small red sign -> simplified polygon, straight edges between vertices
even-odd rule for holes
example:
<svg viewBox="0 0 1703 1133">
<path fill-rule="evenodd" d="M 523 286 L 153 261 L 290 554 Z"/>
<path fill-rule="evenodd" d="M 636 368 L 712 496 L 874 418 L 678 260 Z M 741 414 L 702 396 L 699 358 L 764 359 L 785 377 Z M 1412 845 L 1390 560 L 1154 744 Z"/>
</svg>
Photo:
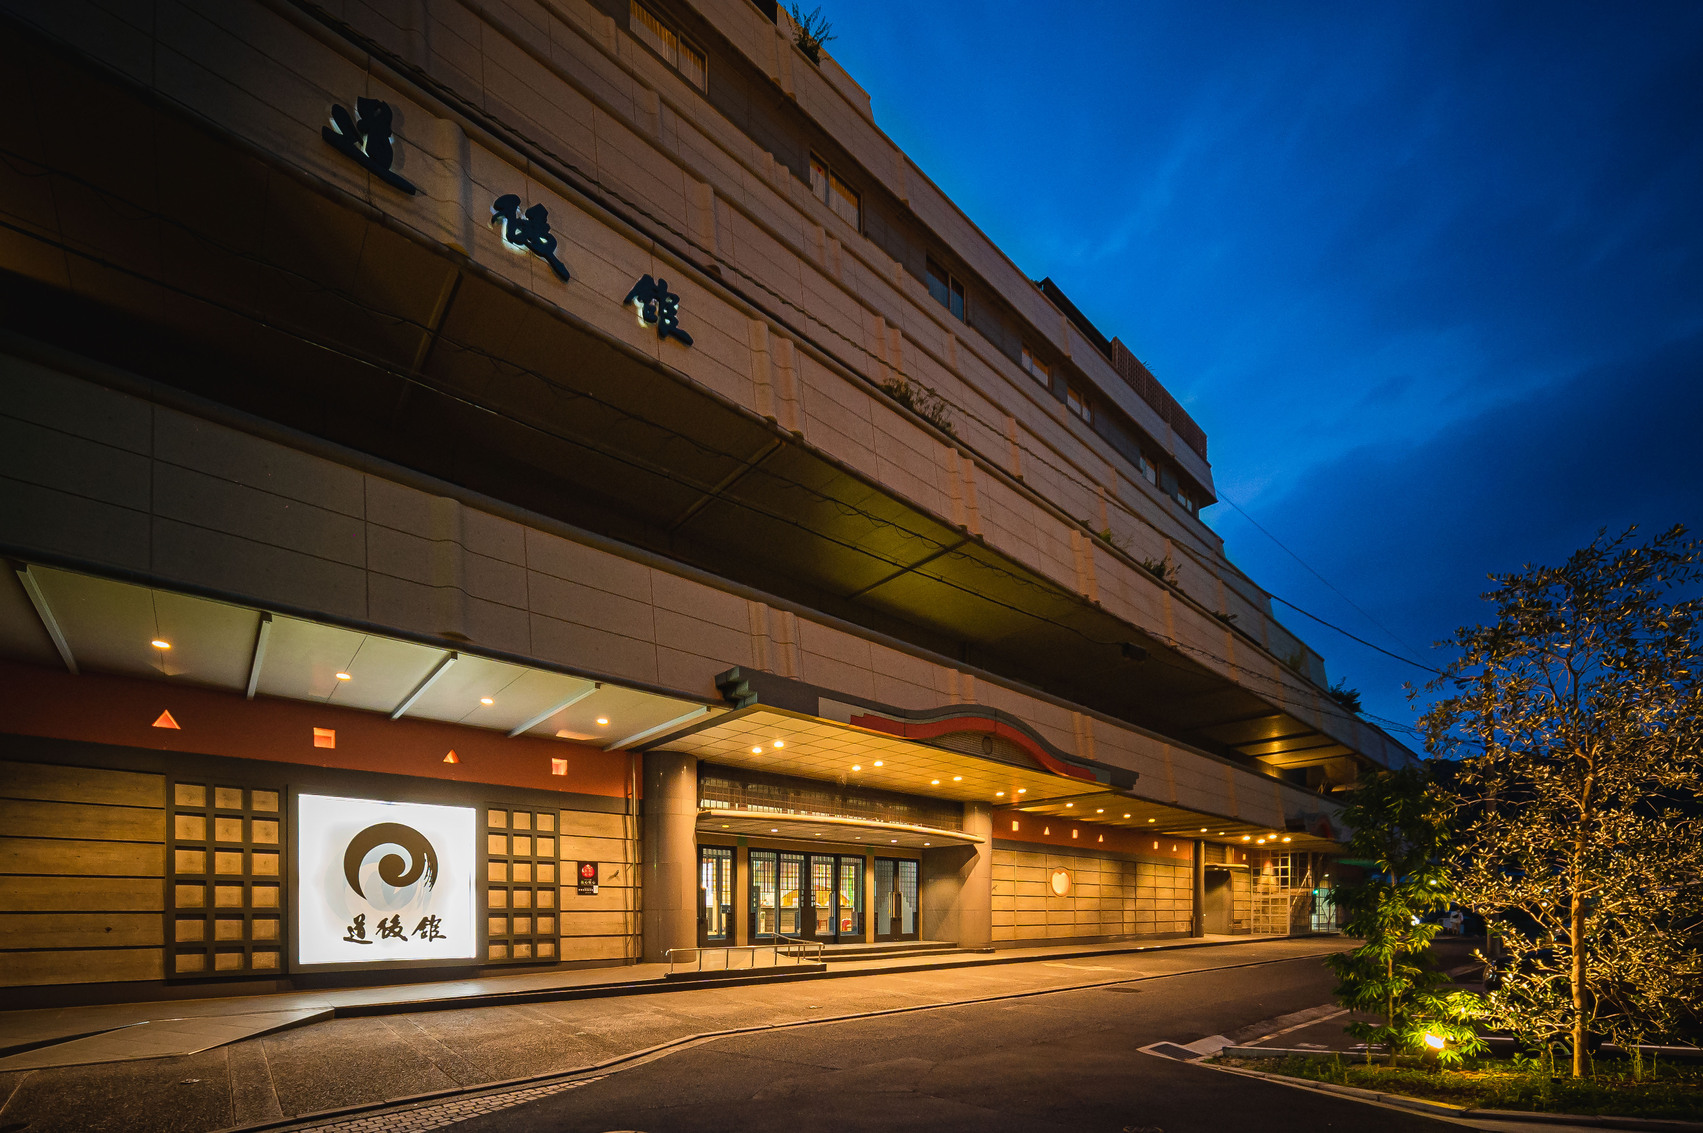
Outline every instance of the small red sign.
<svg viewBox="0 0 1703 1133">
<path fill-rule="evenodd" d="M 580 861 L 578 865 L 578 881 L 577 892 L 581 895 L 596 895 L 598 891 L 598 863 L 594 862 Z"/>
</svg>

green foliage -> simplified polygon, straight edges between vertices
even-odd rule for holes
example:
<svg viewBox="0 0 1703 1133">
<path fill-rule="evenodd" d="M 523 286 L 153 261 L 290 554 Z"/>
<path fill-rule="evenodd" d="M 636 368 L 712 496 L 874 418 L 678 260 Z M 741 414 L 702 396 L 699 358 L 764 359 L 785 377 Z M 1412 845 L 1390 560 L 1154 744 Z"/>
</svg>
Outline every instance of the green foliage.
<svg viewBox="0 0 1703 1133">
<path fill-rule="evenodd" d="M 1128 549 L 1121 538 L 1120 539 L 1108 526 L 1097 533 L 1100 539 L 1121 552 L 1128 553 Z"/>
<path fill-rule="evenodd" d="M 1605 1034 L 1621 1045 L 1693 1039 L 1703 1008 L 1703 704 L 1703 546 L 1678 526 L 1643 544 L 1603 535 L 1559 565 L 1492 577 L 1494 622 L 1458 629 L 1452 641 L 1458 656 L 1429 688 L 1442 694 L 1422 720 L 1431 753 L 1450 757 L 1459 838 L 1453 862 L 1475 909 L 1486 915 L 1504 954 L 1502 986 L 1489 995 L 1489 1020 L 1538 1049 L 1558 1042 L 1571 1052 L 1574 1077 L 1587 1073 L 1589 1038 Z"/>
<path fill-rule="evenodd" d="M 1361 696 L 1358 690 L 1346 687 L 1344 683 L 1340 680 L 1326 690 L 1331 697 L 1348 712 L 1358 715 L 1362 710 Z"/>
<path fill-rule="evenodd" d="M 1345 1029 L 1366 1044 L 1369 1063 L 1373 1044 L 1384 1045 L 1392 1062 L 1401 1051 L 1425 1052 L 1425 1034 L 1441 1035 L 1446 1045 L 1434 1057 L 1448 1063 L 1484 1049 L 1473 1024 L 1481 1009 L 1476 995 L 1440 990 L 1446 978 L 1430 962 L 1429 947 L 1440 926 L 1422 919 L 1426 914 L 1447 909 L 1455 893 L 1449 873 L 1439 864 L 1449 836 L 1450 801 L 1419 767 L 1370 774 L 1350 793 L 1342 818 L 1354 831 L 1348 854 L 1376 863 L 1376 871 L 1363 881 L 1338 887 L 1336 897 L 1346 915 L 1343 932 L 1364 942 L 1353 951 L 1328 957 L 1326 961 L 1340 981 L 1335 993 L 1340 1004 L 1354 1011 L 1381 1017 L 1381 1023 L 1352 1022 Z"/>
<path fill-rule="evenodd" d="M 1658 1072 L 1640 1075 L 1624 1060 L 1599 1063 L 1596 1076 L 1589 1080 L 1553 1079 L 1553 1068 L 1546 1060 L 1463 1060 L 1459 1067 L 1441 1068 L 1408 1063 L 1395 1068 L 1363 1066 L 1339 1057 L 1221 1060 L 1234 1065 L 1316 1081 L 1405 1095 L 1467 1107 L 1558 1113 L 1692 1119 L 1703 1117 L 1703 1068 L 1665 1063 Z"/>
<path fill-rule="evenodd" d="M 838 37 L 833 33 L 831 23 L 822 16 L 820 7 L 805 14 L 797 3 L 791 3 L 790 14 L 796 27 L 795 42 L 802 52 L 814 63 L 820 64 L 821 49 L 829 42 Z"/>
<path fill-rule="evenodd" d="M 1139 564 L 1141 568 L 1151 574 L 1162 583 L 1172 586 L 1178 585 L 1178 568 L 1167 559 L 1145 559 Z"/>
<path fill-rule="evenodd" d="M 937 394 L 925 387 L 901 376 L 887 379 L 880 384 L 884 392 L 948 435 L 956 436 L 954 426 L 945 401 Z"/>
</svg>

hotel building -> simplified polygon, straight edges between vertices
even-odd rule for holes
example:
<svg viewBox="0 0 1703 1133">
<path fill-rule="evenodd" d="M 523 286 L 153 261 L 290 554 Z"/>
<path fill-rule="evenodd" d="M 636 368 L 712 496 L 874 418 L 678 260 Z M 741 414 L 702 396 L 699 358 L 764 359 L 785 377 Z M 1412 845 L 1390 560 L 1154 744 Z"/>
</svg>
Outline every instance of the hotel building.
<svg viewBox="0 0 1703 1133">
<path fill-rule="evenodd" d="M 1283 626 L 1198 513 L 1215 499 L 1205 434 L 1120 339 L 1102 334 L 1055 283 L 1021 272 L 882 132 L 865 91 L 770 2 L 718 0 L 0 0 L 0 75 L 9 103 L 0 151 L 0 980 L 14 1004 L 253 992 L 330 978 L 377 981 L 634 962 L 803 940 L 842 948 L 970 949 L 1329 927 L 1329 864 L 1344 835 L 1333 796 L 1361 774 L 1414 756 L 1330 697 L 1322 658 Z"/>
</svg>

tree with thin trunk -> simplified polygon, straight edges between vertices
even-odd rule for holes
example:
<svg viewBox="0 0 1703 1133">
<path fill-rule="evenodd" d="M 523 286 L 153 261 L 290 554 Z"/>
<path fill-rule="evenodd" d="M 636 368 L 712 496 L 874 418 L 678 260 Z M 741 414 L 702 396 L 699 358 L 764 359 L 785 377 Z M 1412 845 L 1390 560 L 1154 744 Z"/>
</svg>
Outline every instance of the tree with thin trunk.
<svg viewBox="0 0 1703 1133">
<path fill-rule="evenodd" d="M 1624 1045 L 1664 1038 L 1697 1009 L 1703 978 L 1697 919 L 1703 904 L 1703 806 L 1703 545 L 1676 527 L 1644 543 L 1603 534 L 1563 564 L 1492 577 L 1493 622 L 1459 629 L 1450 642 L 1457 656 L 1427 689 L 1438 696 L 1422 720 L 1430 753 L 1451 758 L 1458 838 L 1452 861 L 1464 896 L 1489 919 L 1503 950 L 1501 986 L 1489 995 L 1490 1020 L 1538 1047 L 1569 1047 L 1574 1077 L 1586 1075 L 1592 1042 L 1605 1035 Z"/>
<path fill-rule="evenodd" d="M 1363 880 L 1339 887 L 1335 895 L 1347 914 L 1342 931 L 1363 942 L 1352 951 L 1327 957 L 1326 962 L 1339 978 L 1338 1002 L 1352 1010 L 1381 1017 L 1382 1023 L 1350 1022 L 1344 1029 L 1364 1042 L 1369 1064 L 1374 1046 L 1383 1045 L 1392 1065 L 1400 1051 L 1434 1049 L 1443 1063 L 1484 1049 L 1472 1025 L 1480 1004 L 1470 993 L 1441 991 L 1446 977 L 1433 965 L 1428 949 L 1440 926 L 1426 916 L 1446 909 L 1452 901 L 1452 881 L 1442 862 L 1448 847 L 1450 799 L 1432 784 L 1424 767 L 1409 767 L 1367 775 L 1348 796 L 1342 817 L 1353 831 L 1348 850 L 1369 872 Z M 1442 1046 L 1427 1046 L 1426 1034 Z"/>
</svg>

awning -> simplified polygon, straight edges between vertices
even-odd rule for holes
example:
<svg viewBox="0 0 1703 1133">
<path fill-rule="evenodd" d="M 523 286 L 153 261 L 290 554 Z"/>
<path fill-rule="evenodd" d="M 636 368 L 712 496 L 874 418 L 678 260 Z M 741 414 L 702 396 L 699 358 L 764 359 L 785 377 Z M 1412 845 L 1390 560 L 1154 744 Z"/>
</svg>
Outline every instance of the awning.
<svg viewBox="0 0 1703 1133">
<path fill-rule="evenodd" d="M 212 687 L 248 696 L 270 696 L 530 736 L 570 740 L 611 750 L 634 746 L 655 735 L 722 712 L 719 707 L 475 652 L 200 596 L 41 565 L 17 564 L 0 579 L 0 656 L 39 664 Z"/>
<path fill-rule="evenodd" d="M 803 842 L 861 843 L 874 847 L 924 848 L 982 843 L 986 839 L 961 831 L 848 817 L 772 813 L 747 810 L 708 809 L 700 812 L 696 827 L 700 833 L 787 839 Z"/>
</svg>

